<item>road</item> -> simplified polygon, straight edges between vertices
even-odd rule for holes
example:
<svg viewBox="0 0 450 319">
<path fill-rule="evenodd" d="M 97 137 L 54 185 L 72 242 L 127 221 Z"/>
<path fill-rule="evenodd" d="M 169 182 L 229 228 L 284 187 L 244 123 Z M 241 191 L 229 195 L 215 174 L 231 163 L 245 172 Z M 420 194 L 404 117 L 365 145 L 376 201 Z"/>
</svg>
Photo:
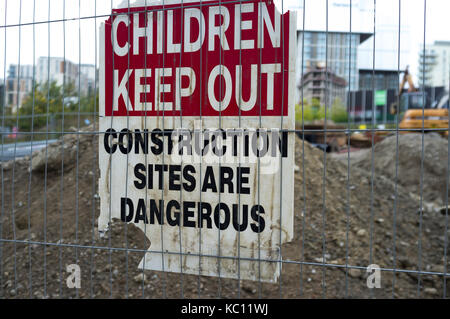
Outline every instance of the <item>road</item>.
<svg viewBox="0 0 450 319">
<path fill-rule="evenodd" d="M 52 139 L 52 140 L 37 141 L 33 141 L 33 143 L 29 142 L 22 142 L 6 144 L 3 144 L 3 146 L 0 146 L 0 161 L 6 161 L 26 156 L 31 154 L 31 151 L 35 152 L 36 151 L 43 148 L 48 144 L 55 142 L 56 140 Z"/>
</svg>

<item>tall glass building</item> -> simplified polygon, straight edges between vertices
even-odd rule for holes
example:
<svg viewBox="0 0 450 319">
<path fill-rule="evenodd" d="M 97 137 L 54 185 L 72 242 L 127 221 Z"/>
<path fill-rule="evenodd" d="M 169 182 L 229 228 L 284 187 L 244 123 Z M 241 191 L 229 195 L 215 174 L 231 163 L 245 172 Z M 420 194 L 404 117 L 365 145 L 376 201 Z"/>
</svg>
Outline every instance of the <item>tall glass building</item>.
<svg viewBox="0 0 450 319">
<path fill-rule="evenodd" d="M 327 32 L 313 31 L 298 31 L 298 55 L 297 64 L 299 72 L 299 79 L 301 78 L 302 68 L 304 74 L 309 68 L 319 64 L 326 64 L 328 69 L 332 70 L 335 74 L 345 79 L 349 84 L 351 90 L 356 90 L 358 87 L 358 79 L 357 56 L 359 44 L 369 38 L 371 34 L 337 32 Z"/>
<path fill-rule="evenodd" d="M 298 48 L 297 57 L 297 81 L 299 84 L 302 77 L 309 69 L 313 68 L 317 65 L 324 65 L 336 75 L 345 79 L 350 86 L 346 89 L 354 90 L 358 90 L 359 78 L 359 74 L 357 65 L 358 61 L 358 48 L 361 43 L 371 37 L 370 33 L 329 32 L 315 31 L 297 31 Z"/>
<path fill-rule="evenodd" d="M 376 1 L 376 16 L 374 17 L 375 9 L 373 0 L 305 0 L 305 2 L 296 0 L 283 0 L 283 9 L 297 11 L 297 36 L 298 40 L 297 75 L 298 83 L 301 78 L 301 73 L 306 71 L 309 65 L 319 62 L 327 62 L 327 67 L 337 75 L 345 79 L 349 84 L 346 90 L 372 89 L 374 81 L 376 89 L 398 88 L 397 69 L 404 70 L 408 61 L 410 49 L 410 18 L 402 17 L 401 22 L 401 47 L 399 53 L 398 42 L 399 36 L 398 1 Z M 304 51 L 304 61 L 302 69 L 302 43 L 303 39 L 305 44 Z M 328 37 L 328 57 L 326 53 L 327 35 Z M 274 0 L 276 4 L 282 0 Z M 375 57 L 372 55 L 375 47 Z M 397 64 L 400 57 L 400 65 Z"/>
</svg>

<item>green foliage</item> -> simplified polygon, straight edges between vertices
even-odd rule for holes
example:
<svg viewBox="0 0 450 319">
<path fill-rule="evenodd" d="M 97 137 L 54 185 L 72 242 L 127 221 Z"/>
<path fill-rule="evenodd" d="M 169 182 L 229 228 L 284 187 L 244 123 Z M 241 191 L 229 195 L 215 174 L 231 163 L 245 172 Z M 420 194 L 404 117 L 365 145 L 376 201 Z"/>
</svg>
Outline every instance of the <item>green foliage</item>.
<svg viewBox="0 0 450 319">
<path fill-rule="evenodd" d="M 47 125 L 48 121 L 62 119 L 62 112 L 94 112 L 95 105 L 98 105 L 98 94 L 96 94 L 97 104 L 95 104 L 94 96 L 83 96 L 78 100 L 78 92 L 72 83 L 66 83 L 64 87 L 57 85 L 55 82 L 41 84 L 36 84 L 34 88 L 25 99 L 19 111 L 19 130 L 23 131 L 37 130 Z M 63 111 L 63 101 L 65 102 Z M 34 115 L 32 120 L 31 115 Z"/>
<path fill-rule="evenodd" d="M 92 113 L 98 109 L 99 101 L 99 99 L 98 92 L 95 97 L 93 96 L 83 96 L 80 100 L 80 112 L 91 113 Z M 77 108 L 75 111 L 78 111 L 78 105 Z"/>
<path fill-rule="evenodd" d="M 317 112 L 317 119 L 320 120 L 324 120 L 326 117 L 328 121 L 330 118 L 330 112 L 328 108 L 326 116 L 325 115 L 326 110 L 325 105 L 321 105 L 318 111 Z"/>
<path fill-rule="evenodd" d="M 315 109 L 316 113 L 320 108 L 321 107 L 320 100 L 316 98 L 313 98 L 311 101 L 311 106 Z"/>
<path fill-rule="evenodd" d="M 309 103 L 305 100 L 303 104 L 304 105 L 298 104 L 296 106 L 296 113 L 295 118 L 297 123 L 302 123 L 302 119 L 306 122 L 310 122 L 314 120 L 315 116 L 315 111 L 312 106 L 308 104 Z"/>
<path fill-rule="evenodd" d="M 301 104 L 296 105 L 296 122 L 302 123 L 302 117 L 305 123 L 312 122 L 318 120 L 325 120 L 325 112 L 327 112 L 326 115 L 327 120 L 331 120 L 337 123 L 347 122 L 348 118 L 348 114 L 345 106 L 342 101 L 338 98 L 336 98 L 331 107 L 327 111 L 324 105 L 320 103 L 318 99 L 312 99 L 310 104 L 308 101 L 304 100 L 303 104 L 303 108 Z"/>
<path fill-rule="evenodd" d="M 337 97 L 333 103 L 331 110 L 331 119 L 336 123 L 343 123 L 348 121 L 348 115 L 347 110 L 343 102 L 338 98 Z"/>
<path fill-rule="evenodd" d="M 312 99 L 311 103 L 310 103 L 306 100 L 303 101 L 303 105 L 301 104 L 297 104 L 296 107 L 296 122 L 301 123 L 302 123 L 302 119 L 303 119 L 305 123 L 312 122 L 321 118 L 319 113 L 321 108 L 320 102 L 316 99 Z"/>
</svg>

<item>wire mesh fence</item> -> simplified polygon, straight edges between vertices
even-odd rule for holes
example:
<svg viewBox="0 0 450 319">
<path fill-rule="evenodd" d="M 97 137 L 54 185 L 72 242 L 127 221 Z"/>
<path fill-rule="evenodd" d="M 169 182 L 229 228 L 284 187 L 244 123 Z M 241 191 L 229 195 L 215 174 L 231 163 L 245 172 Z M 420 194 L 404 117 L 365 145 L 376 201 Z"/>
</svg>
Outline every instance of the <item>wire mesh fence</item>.
<svg viewBox="0 0 450 319">
<path fill-rule="evenodd" d="M 2 2 L 3 21 L 0 26 L 3 76 L 1 91 L 1 136 L 0 297 L 5 298 L 434 298 L 447 298 L 447 280 L 449 147 L 448 96 L 450 90 L 448 62 L 440 86 L 430 84 L 428 69 L 437 64 L 436 52 L 427 49 L 430 13 L 444 2 L 421 0 L 413 13 L 421 17 L 420 33 L 408 38 L 406 1 L 268 1 L 264 0 L 182 1 L 6 1 Z M 195 166 L 183 161 L 174 169 L 169 156 L 172 133 L 204 134 L 210 126 L 227 136 L 254 129 L 256 138 L 280 132 L 279 149 L 294 154 L 292 164 L 280 154 L 271 164 L 277 167 L 271 178 L 264 174 L 258 145 L 250 193 L 255 209 L 243 208 L 249 203 L 244 194 L 242 169 L 248 164 L 241 158 L 231 166 L 222 153 L 211 171 L 219 172 L 216 191 L 207 192 L 191 185 L 190 166 L 201 176 L 208 174 L 209 164 L 202 160 Z M 411 51 L 411 37 L 421 44 L 418 67 L 419 83 L 414 86 L 403 47 Z M 227 72 L 235 85 L 237 113 L 227 113 Z M 202 74 L 210 71 L 209 60 L 218 63 L 217 75 L 225 80 L 210 83 Z M 199 56 L 187 55 L 184 50 L 196 46 L 195 35 L 186 38 L 187 25 L 199 35 Z M 152 96 L 153 90 L 170 91 L 162 77 L 173 77 L 172 99 L 166 94 Z M 270 88 L 278 115 L 269 120 L 262 106 L 269 108 Z M 138 201 L 121 200 L 133 197 L 138 184 L 144 204 L 141 216 Z M 138 78 L 135 56 L 145 49 L 140 82 Z M 187 78 L 193 83 L 198 100 L 188 100 Z M 264 216 L 271 234 L 270 249 L 265 246 Z M 160 76 L 156 85 L 147 82 L 149 69 Z M 280 66 L 262 71 L 272 57 Z M 285 13 L 289 10 L 297 12 L 295 26 Z M 182 71 L 182 67 L 200 70 L 196 77 Z M 139 227 L 132 226 L 133 201 Z M 185 206 L 198 201 L 199 210 L 194 212 Z M 234 237 L 228 237 L 227 223 L 236 230 Z M 137 100 L 126 97 L 131 84 Z M 240 34 L 237 40 L 228 36 L 231 28 Z M 253 61 L 256 70 L 243 68 L 247 61 Z M 236 186 L 233 201 L 225 194 Z M 141 167 L 135 160 L 138 149 L 146 150 L 139 156 Z M 244 230 L 254 230 L 250 242 Z M 231 167 L 240 175 L 232 181 Z M 209 215 L 203 215 L 204 203 L 209 206 Z M 270 43 L 274 49 L 273 57 L 267 54 Z M 248 106 L 254 93 L 253 114 Z M 233 69 L 223 68 L 233 58 Z M 260 211 L 268 200 L 273 206 Z M 134 84 L 119 81 L 133 77 Z M 220 93 L 215 101 L 210 98 L 215 91 Z M 212 106 L 217 113 L 209 112 L 205 105 Z M 202 180 L 212 188 L 212 180 Z M 178 215 L 170 214 L 177 207 Z M 196 28 L 190 19 L 198 21 Z"/>
</svg>

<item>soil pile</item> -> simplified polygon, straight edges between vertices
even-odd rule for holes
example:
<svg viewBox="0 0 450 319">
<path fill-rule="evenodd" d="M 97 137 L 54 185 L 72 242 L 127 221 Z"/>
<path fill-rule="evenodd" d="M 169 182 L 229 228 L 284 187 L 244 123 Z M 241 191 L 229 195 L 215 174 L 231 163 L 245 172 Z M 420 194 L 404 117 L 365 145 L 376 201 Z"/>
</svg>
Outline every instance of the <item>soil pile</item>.
<svg viewBox="0 0 450 319">
<path fill-rule="evenodd" d="M 421 184 L 423 187 L 423 200 L 427 202 L 434 202 L 440 205 L 445 199 L 444 194 L 446 187 L 446 183 L 445 178 L 447 170 L 448 160 L 448 141 L 436 133 L 424 134 L 422 139 L 422 134 L 398 134 L 398 144 L 396 135 L 389 136 L 379 143 L 376 144 L 373 149 L 373 166 L 375 175 L 379 174 L 395 182 L 396 170 L 396 163 L 398 159 L 398 170 L 397 177 L 398 183 L 416 196 L 421 197 Z M 351 165 L 362 169 L 371 172 L 372 168 L 372 149 L 366 149 L 357 152 L 361 154 L 351 154 Z"/>
<path fill-rule="evenodd" d="M 136 269 L 149 243 L 143 233 L 132 225 L 116 222 L 104 238 L 99 238 L 96 226 L 99 210 L 97 190 L 98 168 L 98 140 L 96 134 L 73 134 L 47 149 L 47 158 L 52 158 L 43 169 L 38 154 L 3 166 L 1 204 L 1 237 L 7 240 L 2 242 L 0 296 L 8 298 L 21 297 L 41 298 L 45 297 L 117 298 L 132 297 L 158 298 L 165 297 L 207 298 L 224 297 L 281 298 L 406 297 L 416 297 L 418 284 L 423 297 L 442 297 L 444 280 L 438 274 L 444 271 L 445 220 L 440 214 L 431 212 L 418 213 L 419 202 L 408 189 L 408 185 L 397 187 L 388 174 L 377 174 L 372 183 L 370 171 L 351 160 L 350 171 L 345 160 L 333 158 L 299 139 L 296 143 L 296 163 L 300 169 L 295 173 L 295 195 L 294 240 L 282 246 L 283 266 L 279 283 L 271 284 L 151 271 L 143 271 Z M 412 272 L 382 272 L 382 289 L 367 289 L 365 268 L 370 264 L 376 264 L 385 269 L 400 269 Z M 78 263 L 82 271 L 81 290 L 68 289 L 66 265 Z M 358 266 L 360 269 L 346 269 L 346 265 Z M 429 273 L 418 275 L 413 271 L 420 270 Z M 61 149 L 65 150 L 63 159 Z"/>
</svg>

